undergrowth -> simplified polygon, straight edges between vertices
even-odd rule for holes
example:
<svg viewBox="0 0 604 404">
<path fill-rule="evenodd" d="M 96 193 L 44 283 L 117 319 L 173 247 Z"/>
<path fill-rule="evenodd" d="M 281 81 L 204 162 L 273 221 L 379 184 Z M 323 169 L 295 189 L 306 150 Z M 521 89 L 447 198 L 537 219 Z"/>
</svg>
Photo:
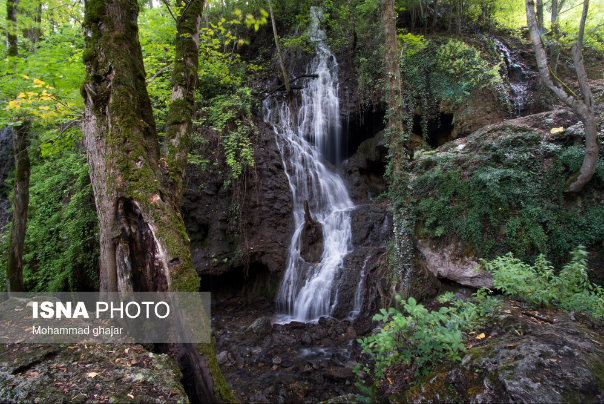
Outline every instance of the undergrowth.
<svg viewBox="0 0 604 404">
<path fill-rule="evenodd" d="M 587 257 L 588 255 L 583 246 L 580 246 L 571 253 L 571 260 L 556 274 L 554 268 L 544 255 L 539 255 L 534 265 L 527 264 L 516 258 L 510 253 L 492 260 L 482 262 L 484 269 L 491 272 L 494 286 L 509 296 L 539 307 L 558 307 L 570 311 L 577 311 L 584 312 L 596 318 L 604 318 L 604 289 L 590 282 L 588 276 Z"/>
</svg>

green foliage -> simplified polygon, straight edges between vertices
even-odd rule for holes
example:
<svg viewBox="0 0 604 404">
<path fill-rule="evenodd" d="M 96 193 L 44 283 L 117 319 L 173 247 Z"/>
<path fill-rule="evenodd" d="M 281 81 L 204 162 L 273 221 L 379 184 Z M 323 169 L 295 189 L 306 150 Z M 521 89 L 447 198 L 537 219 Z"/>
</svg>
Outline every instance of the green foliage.
<svg viewBox="0 0 604 404">
<path fill-rule="evenodd" d="M 27 229 L 24 251 L 24 283 L 27 291 L 75 291 L 96 290 L 98 286 L 98 225 L 85 155 L 80 151 L 66 149 L 60 157 L 42 158 L 33 163 L 31 174 L 30 199 Z"/>
<path fill-rule="evenodd" d="M 585 312 L 597 318 L 604 318 L 604 289 L 590 283 L 588 278 L 587 255 L 583 246 L 580 246 L 571 253 L 571 259 L 557 275 L 551 265 L 546 259 L 544 255 L 539 256 L 534 265 L 529 265 L 514 257 L 512 253 L 497 258 L 491 261 L 482 261 L 482 266 L 493 274 L 493 283 L 494 287 L 515 298 L 529 303 L 539 307 L 557 306 L 570 311 L 580 311 Z"/>
<path fill-rule="evenodd" d="M 401 69 L 404 86 L 404 93 L 407 125 L 413 128 L 413 119 L 418 101 L 422 111 L 423 137 L 427 136 L 428 115 L 430 111 L 438 108 L 443 101 L 454 105 L 469 99 L 475 92 L 488 87 L 493 88 L 499 95 L 501 103 L 507 106 L 509 102 L 500 72 L 500 63 L 493 64 L 486 60 L 481 53 L 473 47 L 463 42 L 453 39 L 441 44 L 434 40 L 422 42 L 415 38 L 411 44 L 411 50 L 404 53 L 401 59 Z"/>
<path fill-rule="evenodd" d="M 449 303 L 451 307 L 442 307 L 437 311 L 429 311 L 422 305 L 417 303 L 413 297 L 405 301 L 399 296 L 394 297 L 403 307 L 404 313 L 395 308 L 383 309 L 373 317 L 373 321 L 383 321 L 384 325 L 380 332 L 372 336 L 357 340 L 361 345 L 364 353 L 369 353 L 375 362 L 373 370 L 366 364 L 362 369 L 373 375 L 375 388 L 385 376 L 384 372 L 389 366 L 401 364 L 411 369 L 415 369 L 415 376 L 427 375 L 431 368 L 444 361 L 460 361 L 462 353 L 466 351 L 463 341 L 463 333 L 471 331 L 477 324 L 496 311 L 500 303 L 490 295 L 489 289 L 481 289 L 474 296 L 474 302 L 456 299 L 450 291 L 439 298 L 440 303 Z M 372 389 L 359 383 L 356 385 L 365 396 L 356 396 L 363 402 L 368 402 L 367 397 L 372 397 Z M 358 365 L 356 371 L 361 370 Z"/>
<path fill-rule="evenodd" d="M 429 366 L 445 360 L 455 361 L 460 359 L 459 353 L 465 351 L 465 347 L 462 342 L 462 334 L 460 330 L 446 327 L 450 317 L 450 308 L 443 307 L 437 311 L 429 311 L 416 302 L 414 298 L 409 298 L 406 303 L 398 295 L 395 299 L 402 304 L 406 313 L 402 313 L 395 308 L 383 309 L 373 317 L 373 321 L 384 321 L 385 325 L 381 331 L 377 334 L 358 341 L 363 346 L 363 352 L 372 354 L 375 361 L 374 373 L 377 378 L 384 378 L 384 369 L 392 365 L 401 363 L 409 367 L 416 366 L 416 373 L 422 373 L 427 374 Z"/>
<path fill-rule="evenodd" d="M 523 259 L 534 260 L 539 253 L 548 254 L 558 265 L 566 260 L 570 251 L 579 243 L 590 246 L 604 241 L 604 211 L 596 200 L 586 197 L 580 205 L 565 203 L 563 198 L 564 180 L 582 164 L 584 147 L 569 146 L 543 139 L 543 135 L 525 128 L 507 125 L 471 135 L 462 152 L 453 144 L 437 152 L 416 152 L 411 183 L 413 216 L 416 220 L 419 236 L 443 244 L 458 239 L 470 251 L 481 257 L 492 257 L 510 252 Z M 604 163 L 600 158 L 596 175 L 585 191 L 588 196 L 604 182 Z"/>
<path fill-rule="evenodd" d="M 248 87 L 237 88 L 234 93 L 226 95 L 220 95 L 204 102 L 203 113 L 203 124 L 222 133 L 222 140 L 221 144 L 224 150 L 226 163 L 230 170 L 228 178 L 225 182 L 225 186 L 238 179 L 247 167 L 254 167 L 252 138 L 257 135 L 257 129 L 251 117 L 251 110 L 254 100 Z"/>
</svg>

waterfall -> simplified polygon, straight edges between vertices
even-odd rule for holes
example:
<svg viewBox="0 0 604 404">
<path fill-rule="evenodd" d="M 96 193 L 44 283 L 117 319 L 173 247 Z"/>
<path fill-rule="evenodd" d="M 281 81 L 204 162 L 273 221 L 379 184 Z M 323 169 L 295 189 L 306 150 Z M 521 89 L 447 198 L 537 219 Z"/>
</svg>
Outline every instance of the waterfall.
<svg viewBox="0 0 604 404">
<path fill-rule="evenodd" d="M 337 302 L 337 275 L 343 264 L 343 259 L 352 249 L 350 212 L 354 207 L 342 180 L 333 169 L 329 169 L 323 159 L 327 159 L 337 166 L 341 160 L 341 133 L 339 109 L 337 71 L 338 67 L 335 57 L 324 44 L 325 35 L 318 25 L 318 10 L 314 7 L 311 12 L 312 20 L 310 36 L 316 47 L 316 56 L 307 68 L 307 73 L 317 77 L 305 80 L 296 116 L 292 116 L 286 101 L 273 98 L 266 99 L 263 104 L 264 120 L 273 127 L 277 144 L 279 148 L 293 197 L 295 231 L 290 244 L 285 274 L 277 294 L 278 309 L 290 320 L 309 321 L 330 315 Z M 301 256 L 301 235 L 305 222 L 304 201 L 308 201 L 310 213 L 322 225 L 323 239 L 323 252 L 318 263 L 308 263 Z"/>
<path fill-rule="evenodd" d="M 527 115 L 530 111 L 531 103 L 531 93 L 530 89 L 534 75 L 526 65 L 519 59 L 517 55 L 512 52 L 506 44 L 496 38 L 490 37 L 500 55 L 506 64 L 507 73 L 511 89 L 511 99 L 513 103 L 515 117 Z"/>
<path fill-rule="evenodd" d="M 370 253 L 365 259 L 361 270 L 359 283 L 358 283 L 356 291 L 355 291 L 353 308 L 349 315 L 349 319 L 353 320 L 357 318 L 360 313 L 362 309 L 364 298 L 366 271 L 367 263 L 371 257 Z"/>
</svg>

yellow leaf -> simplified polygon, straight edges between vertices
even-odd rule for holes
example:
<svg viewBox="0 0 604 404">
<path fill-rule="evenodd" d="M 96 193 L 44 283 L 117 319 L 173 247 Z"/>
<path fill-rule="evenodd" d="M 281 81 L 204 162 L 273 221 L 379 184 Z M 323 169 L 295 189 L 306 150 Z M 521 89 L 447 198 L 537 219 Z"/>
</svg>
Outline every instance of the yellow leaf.
<svg viewBox="0 0 604 404">
<path fill-rule="evenodd" d="M 476 339 L 480 340 L 485 338 L 485 334 L 483 333 L 479 334 L 477 337 L 476 335 Z"/>
<path fill-rule="evenodd" d="M 20 75 L 24 78 L 27 79 L 29 79 L 29 76 L 24 75 Z"/>
<path fill-rule="evenodd" d="M 564 127 L 558 127 L 556 128 L 552 128 L 550 132 L 550 133 L 554 134 L 563 132 L 564 131 Z"/>
<path fill-rule="evenodd" d="M 49 107 L 47 106 L 39 106 L 38 109 L 45 110 L 49 110 Z"/>
<path fill-rule="evenodd" d="M 44 82 L 36 78 L 34 78 L 33 81 L 33 83 L 38 84 L 45 84 Z"/>
<path fill-rule="evenodd" d="M 91 378 L 93 378 L 97 376 L 99 374 L 96 372 L 91 372 L 87 373 L 87 376 Z"/>
<path fill-rule="evenodd" d="M 24 98 L 26 95 L 24 93 L 20 93 L 17 97 L 18 98 Z"/>
</svg>

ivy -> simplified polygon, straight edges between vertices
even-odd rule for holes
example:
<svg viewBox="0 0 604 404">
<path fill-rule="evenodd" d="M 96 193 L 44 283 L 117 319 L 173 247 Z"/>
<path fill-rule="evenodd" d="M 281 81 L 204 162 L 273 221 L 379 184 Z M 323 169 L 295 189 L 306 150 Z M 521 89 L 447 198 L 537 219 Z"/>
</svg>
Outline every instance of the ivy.
<svg viewBox="0 0 604 404">
<path fill-rule="evenodd" d="M 465 248 L 478 256 L 487 258 L 512 252 L 519 258 L 533 261 L 539 254 L 548 254 L 557 265 L 564 262 L 573 248 L 580 244 L 592 246 L 604 241 L 604 211 L 596 200 L 588 196 L 604 182 L 604 163 L 600 160 L 593 180 L 585 191 L 585 197 L 580 205 L 565 202 L 563 197 L 564 179 L 581 166 L 584 150 L 582 146 L 566 146 L 561 142 L 543 139 L 543 135 L 523 127 L 516 127 L 508 124 L 497 127 L 489 131 L 476 133 L 468 137 L 464 148 L 461 152 L 455 144 L 439 149 L 438 153 L 432 151 L 416 153 L 411 175 L 412 215 L 416 220 L 418 236 L 437 244 L 461 241 Z"/>
</svg>

